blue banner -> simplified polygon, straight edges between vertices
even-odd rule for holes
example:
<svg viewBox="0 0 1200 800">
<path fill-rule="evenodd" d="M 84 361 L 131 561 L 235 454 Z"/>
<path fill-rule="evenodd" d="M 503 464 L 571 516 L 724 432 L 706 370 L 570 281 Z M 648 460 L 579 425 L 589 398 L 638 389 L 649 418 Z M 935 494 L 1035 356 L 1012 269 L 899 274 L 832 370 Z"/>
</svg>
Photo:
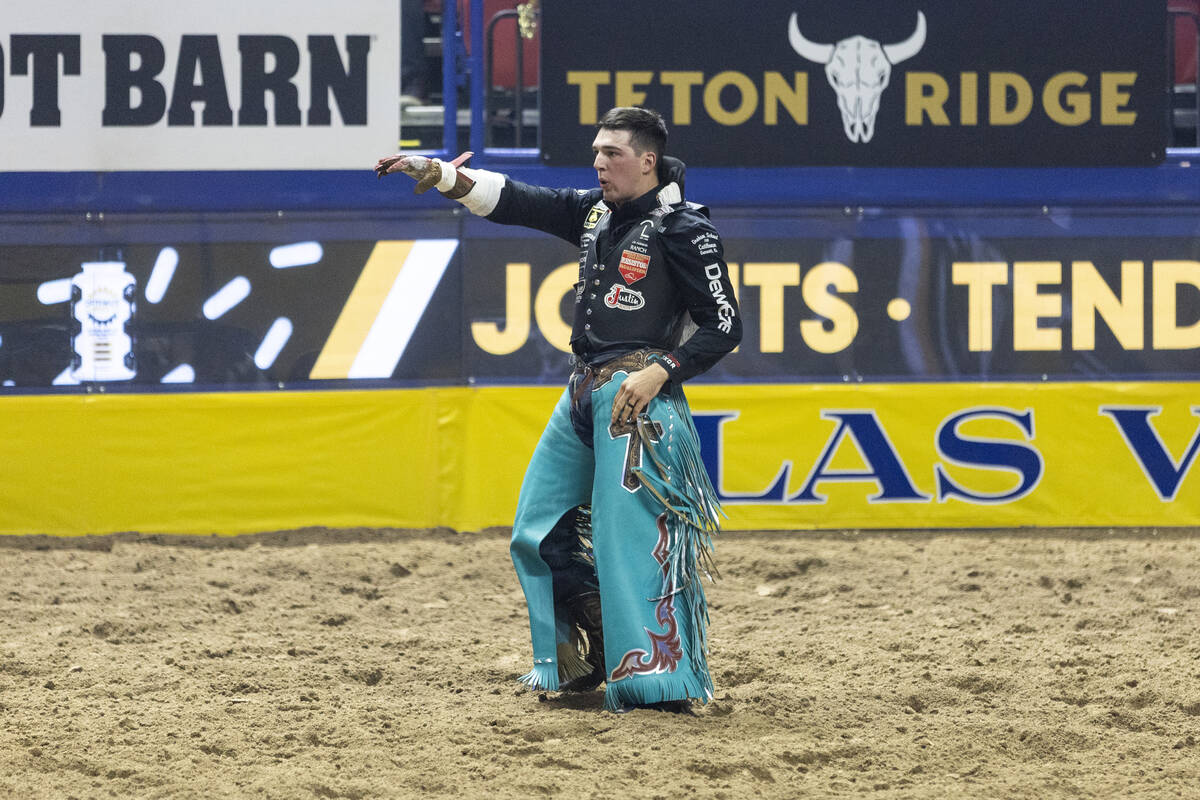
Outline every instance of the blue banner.
<svg viewBox="0 0 1200 800">
<path fill-rule="evenodd" d="M 571 289 L 577 268 L 574 247 L 540 234 L 448 212 L 399 220 L 381 216 L 311 215 L 283 220 L 264 215 L 113 216 L 86 226 L 67 218 L 0 222 L 0 386 L 4 392 L 195 388 L 220 389 L 494 383 L 559 384 L 567 371 Z M 699 380 L 754 382 L 960 381 L 965 380 L 1184 380 L 1193 378 L 1200 339 L 1200 221 L 1187 211 L 1068 209 L 999 213 L 983 210 L 806 212 L 716 210 L 746 329 L 742 346 Z"/>
</svg>

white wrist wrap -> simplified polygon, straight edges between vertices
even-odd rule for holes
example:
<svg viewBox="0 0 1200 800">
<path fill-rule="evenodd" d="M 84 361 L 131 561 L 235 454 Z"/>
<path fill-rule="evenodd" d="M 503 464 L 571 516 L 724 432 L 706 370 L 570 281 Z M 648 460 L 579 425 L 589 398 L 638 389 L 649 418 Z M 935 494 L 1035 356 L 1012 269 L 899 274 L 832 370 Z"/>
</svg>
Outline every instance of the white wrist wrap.
<svg viewBox="0 0 1200 800">
<path fill-rule="evenodd" d="M 442 192 L 448 191 L 454 187 L 456 180 L 456 167 L 452 164 L 435 158 L 434 161 L 439 165 L 441 178 L 435 186 L 435 188 Z"/>
<path fill-rule="evenodd" d="M 505 182 L 505 178 L 502 174 L 488 170 L 459 167 L 460 171 L 475 182 L 473 188 L 464 197 L 457 199 L 470 211 L 477 216 L 485 216 L 491 213 L 498 203 L 501 191 Z"/>
</svg>

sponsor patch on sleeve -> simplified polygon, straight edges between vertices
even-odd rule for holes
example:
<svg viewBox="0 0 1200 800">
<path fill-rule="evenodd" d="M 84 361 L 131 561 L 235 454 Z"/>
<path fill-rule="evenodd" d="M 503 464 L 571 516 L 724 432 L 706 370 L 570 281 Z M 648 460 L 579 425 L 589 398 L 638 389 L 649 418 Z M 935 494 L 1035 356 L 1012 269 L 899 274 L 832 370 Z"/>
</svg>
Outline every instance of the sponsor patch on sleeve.
<svg viewBox="0 0 1200 800">
<path fill-rule="evenodd" d="M 698 253 L 702 256 L 717 256 L 720 251 L 720 240 L 718 235 L 713 232 L 704 232 L 691 240 L 692 244 L 696 246 Z"/>
<path fill-rule="evenodd" d="M 712 297 L 716 305 L 718 320 L 717 327 L 724 333 L 729 334 L 732 329 L 733 320 L 738 314 L 726 295 L 723 283 L 723 272 L 721 263 L 713 263 L 705 266 L 705 275 L 709 281 L 708 286 Z"/>
<path fill-rule="evenodd" d="M 593 207 L 590 211 L 583 225 L 584 229 L 593 229 L 598 223 L 603 214 L 602 210 L 597 207 Z"/>
</svg>

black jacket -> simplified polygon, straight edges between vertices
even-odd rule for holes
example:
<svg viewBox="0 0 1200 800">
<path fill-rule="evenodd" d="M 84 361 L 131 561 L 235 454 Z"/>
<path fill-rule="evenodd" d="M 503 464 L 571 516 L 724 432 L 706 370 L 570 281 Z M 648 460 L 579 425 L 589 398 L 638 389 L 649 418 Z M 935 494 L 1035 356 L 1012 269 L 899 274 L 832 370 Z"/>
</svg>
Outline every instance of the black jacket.
<svg viewBox="0 0 1200 800">
<path fill-rule="evenodd" d="M 602 190 L 552 189 L 506 180 L 496 207 L 486 219 L 503 224 L 517 224 L 547 232 L 580 247 L 580 280 L 577 286 L 571 348 L 583 360 L 596 364 L 645 346 L 669 351 L 663 363 L 673 381 L 683 381 L 708 369 L 741 342 L 742 322 L 724 258 L 721 240 L 703 208 L 678 202 L 664 209 L 659 197 L 662 186 L 611 211 L 602 201 Z M 689 317 L 697 329 L 686 337 Z"/>
</svg>

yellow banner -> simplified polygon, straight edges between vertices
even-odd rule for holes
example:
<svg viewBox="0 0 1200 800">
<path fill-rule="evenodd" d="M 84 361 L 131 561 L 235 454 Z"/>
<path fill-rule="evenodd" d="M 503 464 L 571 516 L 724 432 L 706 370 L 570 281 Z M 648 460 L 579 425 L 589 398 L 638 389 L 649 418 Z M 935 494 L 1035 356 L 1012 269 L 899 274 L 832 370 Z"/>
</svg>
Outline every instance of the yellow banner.
<svg viewBox="0 0 1200 800">
<path fill-rule="evenodd" d="M 128 531 L 200 534 L 229 534 L 322 525 L 334 527 L 378 526 L 425 527 L 437 523 L 438 499 L 426 477 L 436 472 L 438 389 L 416 391 L 45 396 L 6 397 L 0 400 L 0 452 L 8 469 L 0 498 L 0 532 L 75 535 Z"/>
<path fill-rule="evenodd" d="M 723 496 L 731 528 L 873 528 L 1078 526 L 1187 526 L 1200 524 L 1200 476 L 1192 476 L 1200 434 L 1200 385 L 1177 383 L 972 383 L 968 384 L 694 386 L 689 393 L 714 483 Z"/>
<path fill-rule="evenodd" d="M 0 533 L 78 535 L 125 531 L 228 534 L 307 527 L 450 527 L 465 531 L 510 524 L 526 463 L 561 389 L 550 387 L 457 387 L 404 390 L 194 394 L 21 396 L 0 398 L 0 454 L 8 468 L 0 495 Z M 1200 383 L 972 383 L 863 385 L 694 385 L 688 391 L 710 474 L 723 498 L 730 530 L 1062 526 L 1188 526 L 1200 524 L 1200 479 L 1192 474 L 1200 444 Z"/>
</svg>

